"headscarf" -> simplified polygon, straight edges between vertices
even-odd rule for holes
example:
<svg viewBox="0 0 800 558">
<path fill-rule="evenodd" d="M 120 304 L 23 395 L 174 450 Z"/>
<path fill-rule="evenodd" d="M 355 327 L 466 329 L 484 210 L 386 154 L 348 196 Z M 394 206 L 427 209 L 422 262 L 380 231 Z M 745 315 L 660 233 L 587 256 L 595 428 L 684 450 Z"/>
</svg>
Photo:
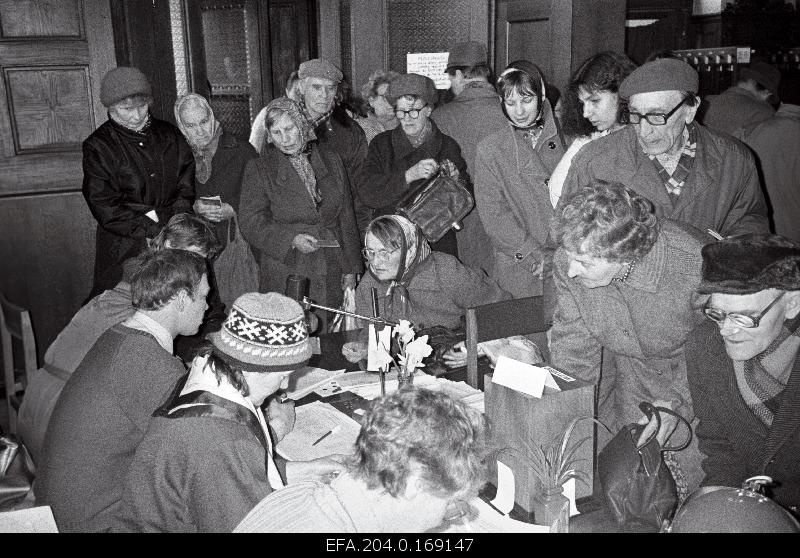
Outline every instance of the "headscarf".
<svg viewBox="0 0 800 558">
<path fill-rule="evenodd" d="M 317 139 L 311 124 L 305 116 L 302 109 L 298 103 L 287 97 L 278 97 L 270 102 L 264 109 L 265 116 L 273 111 L 278 111 L 289 116 L 300 132 L 300 146 L 292 153 L 284 153 L 289 159 L 293 167 L 300 177 L 313 201 L 317 206 L 323 200 L 317 187 L 314 171 L 309 160 L 310 148 L 310 142 Z M 266 135 L 267 141 L 271 143 L 268 129 Z"/>
<path fill-rule="evenodd" d="M 534 93 L 538 100 L 537 115 L 533 123 L 525 127 L 517 126 L 508 115 L 504 102 L 502 106 L 504 113 L 514 129 L 529 130 L 541 126 L 545 114 L 544 105 L 547 99 L 546 94 L 546 82 L 540 69 L 534 64 L 526 60 L 518 60 L 510 63 L 504 71 L 498 77 L 497 82 L 499 83 L 502 78 L 514 72 L 520 72 L 528 75 L 534 83 L 539 80 L 541 86 L 541 90 L 535 90 Z"/>
<path fill-rule="evenodd" d="M 195 157 L 196 169 L 195 176 L 197 181 L 202 184 L 206 183 L 210 176 L 212 171 L 212 161 L 218 146 L 219 139 L 222 133 L 222 126 L 215 117 L 212 109 L 207 99 L 200 95 L 193 93 L 189 93 L 178 98 L 175 103 L 174 108 L 174 114 L 177 125 L 189 144 Z M 212 139 L 204 146 L 200 146 L 194 143 L 188 134 L 181 117 L 182 110 L 188 102 L 203 106 L 213 120 L 212 129 Z"/>
<path fill-rule="evenodd" d="M 409 308 L 409 295 L 407 287 L 420 265 L 431 254 L 431 248 L 417 226 L 405 217 L 398 215 L 386 215 L 378 218 L 389 218 L 399 225 L 403 233 L 401 245 L 401 259 L 402 265 L 398 266 L 397 274 L 388 287 L 386 304 L 387 310 L 397 308 L 400 312 L 392 312 L 388 315 L 407 315 Z"/>
</svg>

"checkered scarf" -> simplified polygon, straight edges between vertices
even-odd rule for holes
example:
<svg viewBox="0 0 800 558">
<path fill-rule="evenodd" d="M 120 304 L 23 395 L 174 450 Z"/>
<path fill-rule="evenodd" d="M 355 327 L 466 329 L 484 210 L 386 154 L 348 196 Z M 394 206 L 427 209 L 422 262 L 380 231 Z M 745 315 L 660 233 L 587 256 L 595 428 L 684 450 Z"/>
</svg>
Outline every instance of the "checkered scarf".
<svg viewBox="0 0 800 558">
<path fill-rule="evenodd" d="M 667 169 L 658 160 L 656 155 L 647 155 L 655 165 L 668 193 L 674 204 L 681 193 L 681 189 L 687 178 L 694 162 L 696 156 L 697 136 L 695 124 L 691 123 L 685 129 L 684 147 L 675 170 L 671 175 Z"/>
<path fill-rule="evenodd" d="M 769 428 L 780 405 L 780 396 L 785 388 L 800 344 L 800 316 L 785 322 L 779 335 L 762 353 L 746 361 L 734 361 L 734 370 L 738 387 L 745 402 L 752 412 Z"/>
</svg>

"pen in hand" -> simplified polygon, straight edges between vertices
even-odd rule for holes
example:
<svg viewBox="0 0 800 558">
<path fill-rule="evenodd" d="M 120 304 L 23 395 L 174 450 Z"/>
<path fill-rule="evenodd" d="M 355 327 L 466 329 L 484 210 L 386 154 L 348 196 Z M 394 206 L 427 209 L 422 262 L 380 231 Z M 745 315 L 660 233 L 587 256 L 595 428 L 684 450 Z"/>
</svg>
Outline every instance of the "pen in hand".
<svg viewBox="0 0 800 558">
<path fill-rule="evenodd" d="M 340 429 L 340 425 L 335 426 L 335 427 L 324 434 L 310 445 L 314 446 L 319 443 L 327 437 L 332 434 L 336 432 Z"/>
</svg>

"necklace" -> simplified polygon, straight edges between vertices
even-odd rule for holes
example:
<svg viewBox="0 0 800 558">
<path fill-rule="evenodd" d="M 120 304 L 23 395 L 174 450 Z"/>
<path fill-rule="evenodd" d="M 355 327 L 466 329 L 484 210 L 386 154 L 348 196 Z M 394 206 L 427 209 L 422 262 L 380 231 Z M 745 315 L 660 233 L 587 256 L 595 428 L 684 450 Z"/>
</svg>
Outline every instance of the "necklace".
<svg viewBox="0 0 800 558">
<path fill-rule="evenodd" d="M 628 264 L 628 268 L 627 269 L 622 277 L 618 278 L 615 277 L 613 280 L 614 281 L 622 283 L 626 281 L 635 265 L 636 261 L 635 259 Z"/>
</svg>

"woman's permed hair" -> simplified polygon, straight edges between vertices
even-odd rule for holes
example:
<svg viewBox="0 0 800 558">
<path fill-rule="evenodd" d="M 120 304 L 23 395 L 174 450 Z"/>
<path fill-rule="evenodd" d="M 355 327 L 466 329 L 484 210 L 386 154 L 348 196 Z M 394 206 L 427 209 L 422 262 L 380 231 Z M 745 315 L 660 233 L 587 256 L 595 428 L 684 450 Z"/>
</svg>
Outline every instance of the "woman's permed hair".
<svg viewBox="0 0 800 558">
<path fill-rule="evenodd" d="M 478 412 L 442 393 L 421 389 L 404 389 L 374 401 L 362 420 L 362 425 L 349 468 L 354 477 L 361 479 L 370 489 L 381 488 L 396 498 L 405 495 L 410 475 L 418 474 L 428 492 L 443 498 L 466 498 L 475 495 L 486 479 L 485 458 L 485 435 L 482 417 Z"/>
<path fill-rule="evenodd" d="M 553 235 L 564 249 L 579 254 L 586 254 L 612 262 L 621 263 L 640 259 L 650 251 L 658 236 L 658 221 L 653 211 L 653 205 L 651 201 L 621 184 L 597 181 L 570 198 L 562 210 L 556 214 L 553 224 Z"/>
</svg>

